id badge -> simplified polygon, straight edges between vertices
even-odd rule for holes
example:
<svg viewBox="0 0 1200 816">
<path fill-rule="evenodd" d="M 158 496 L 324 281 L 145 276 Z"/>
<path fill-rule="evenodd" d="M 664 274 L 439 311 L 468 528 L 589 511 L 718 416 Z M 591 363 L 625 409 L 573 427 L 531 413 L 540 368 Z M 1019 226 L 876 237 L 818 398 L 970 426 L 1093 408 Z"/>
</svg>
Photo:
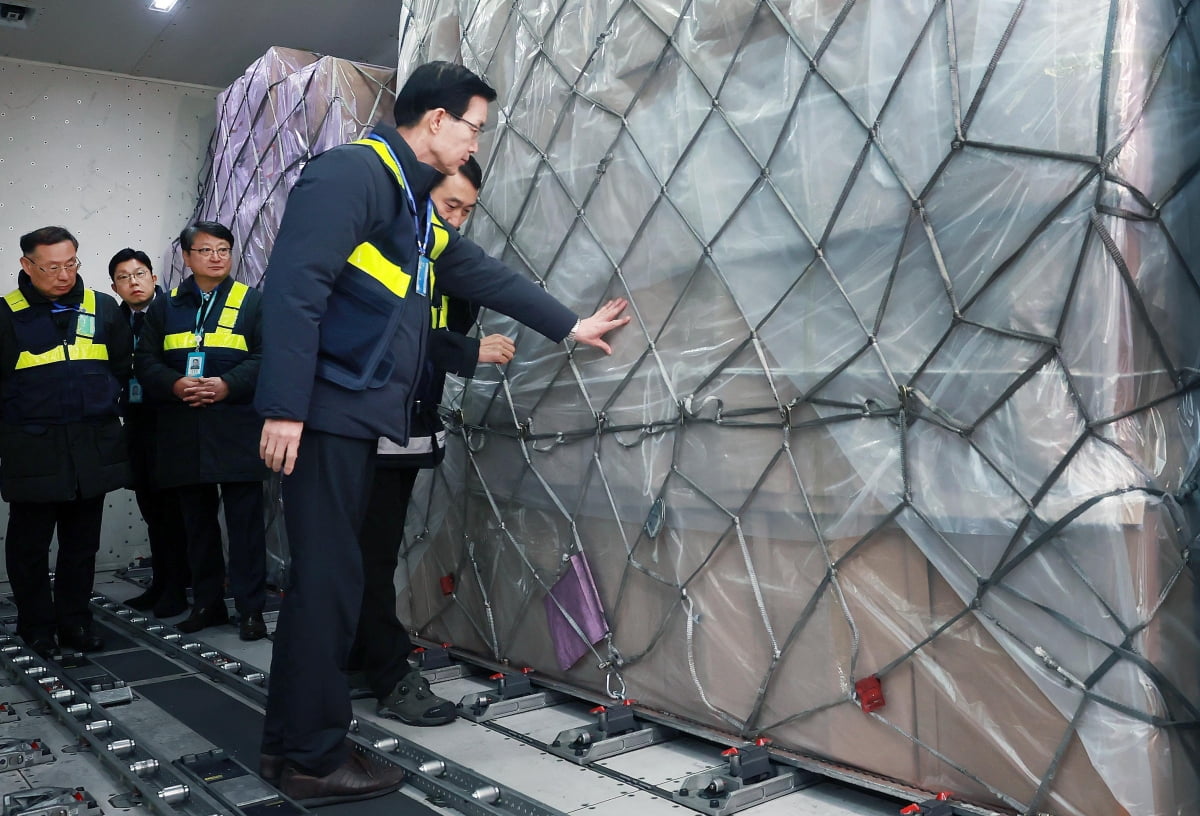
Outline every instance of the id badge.
<svg viewBox="0 0 1200 816">
<path fill-rule="evenodd" d="M 136 378 L 129 379 L 128 396 L 129 402 L 132 404 L 142 403 L 143 399 L 143 394 L 142 387 Z"/>
<path fill-rule="evenodd" d="M 189 353 L 186 359 L 185 376 L 192 378 L 200 378 L 204 376 L 205 358 L 205 352 L 199 351 Z"/>
<path fill-rule="evenodd" d="M 422 253 L 419 258 L 417 277 L 417 293 L 422 296 L 428 296 L 429 270 L 430 263 L 428 258 Z"/>
</svg>

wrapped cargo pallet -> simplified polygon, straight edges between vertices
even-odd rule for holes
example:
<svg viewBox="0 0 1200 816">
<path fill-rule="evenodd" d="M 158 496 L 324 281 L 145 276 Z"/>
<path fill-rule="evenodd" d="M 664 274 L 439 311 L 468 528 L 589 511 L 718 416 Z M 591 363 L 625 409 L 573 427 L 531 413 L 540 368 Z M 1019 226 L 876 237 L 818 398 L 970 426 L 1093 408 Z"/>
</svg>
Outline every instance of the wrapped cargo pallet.
<svg viewBox="0 0 1200 816">
<path fill-rule="evenodd" d="M 214 220 L 228 225 L 236 237 L 234 277 L 254 287 L 260 284 L 289 193 L 307 158 L 366 134 L 377 120 L 391 121 L 396 71 L 299 50 L 273 47 L 217 98 L 217 124 L 210 142 L 207 162 L 200 175 L 197 207 L 191 220 Z M 168 284 L 178 283 L 185 274 L 176 244 L 167 252 Z"/>
<path fill-rule="evenodd" d="M 584 314 L 610 296 L 628 296 L 635 320 L 614 339 L 614 355 L 562 350 L 494 314 L 482 326 L 517 337 L 517 360 L 461 386 L 447 407 L 458 441 L 409 520 L 401 613 L 420 634 L 647 706 L 736 739 L 768 735 L 776 746 L 1017 812 L 1085 816 L 1180 816 L 1200 812 L 1200 634 L 1193 541 L 1200 430 L 1200 245 L 1193 230 L 1200 211 L 1197 4 L 1150 0 L 886 0 L 406 0 L 399 75 L 428 59 L 460 60 L 497 87 L 500 113 L 484 144 L 485 189 L 468 234 Z M 596 605 L 555 587 L 566 579 L 595 585 Z M 581 639 L 564 661 L 563 631 Z"/>
</svg>

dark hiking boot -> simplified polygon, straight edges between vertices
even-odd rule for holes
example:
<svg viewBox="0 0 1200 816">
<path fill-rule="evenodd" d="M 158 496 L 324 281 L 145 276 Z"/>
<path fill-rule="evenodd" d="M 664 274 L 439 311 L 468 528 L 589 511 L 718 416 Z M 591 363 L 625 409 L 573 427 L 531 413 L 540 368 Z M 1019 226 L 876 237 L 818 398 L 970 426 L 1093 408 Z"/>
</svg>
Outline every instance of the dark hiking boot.
<svg viewBox="0 0 1200 816">
<path fill-rule="evenodd" d="M 412 726 L 437 726 L 449 723 L 457 718 L 457 709 L 455 704 L 432 693 L 428 683 L 418 670 L 414 670 L 401 679 L 387 696 L 380 700 L 377 712 L 379 716 L 395 719 Z"/>
</svg>

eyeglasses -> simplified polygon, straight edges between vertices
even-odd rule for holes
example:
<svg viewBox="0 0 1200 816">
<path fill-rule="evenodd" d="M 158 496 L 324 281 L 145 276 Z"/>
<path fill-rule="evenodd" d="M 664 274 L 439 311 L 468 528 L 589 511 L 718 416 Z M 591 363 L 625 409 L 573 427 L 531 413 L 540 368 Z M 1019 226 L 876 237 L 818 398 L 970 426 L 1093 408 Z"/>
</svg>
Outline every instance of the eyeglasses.
<svg viewBox="0 0 1200 816">
<path fill-rule="evenodd" d="M 60 265 L 56 264 L 47 267 L 43 267 L 33 262 L 32 258 L 29 258 L 30 262 L 40 271 L 44 274 L 56 276 L 62 271 L 73 272 L 77 270 L 82 266 L 82 262 L 77 259 L 79 258 L 74 258 Z"/>
<path fill-rule="evenodd" d="M 140 269 L 131 273 L 125 273 L 114 276 L 113 282 L 123 284 L 132 281 L 141 281 L 148 277 L 151 273 L 145 269 Z"/>
<path fill-rule="evenodd" d="M 478 125 L 446 109 L 447 114 L 454 119 L 468 126 L 472 133 L 477 137 L 484 133 L 486 125 Z"/>
<path fill-rule="evenodd" d="M 208 247 L 201 247 L 203 248 L 192 249 L 187 251 L 200 255 L 206 259 L 214 255 L 218 258 L 228 258 L 231 253 L 231 247 L 225 247 L 216 248 Z"/>
</svg>

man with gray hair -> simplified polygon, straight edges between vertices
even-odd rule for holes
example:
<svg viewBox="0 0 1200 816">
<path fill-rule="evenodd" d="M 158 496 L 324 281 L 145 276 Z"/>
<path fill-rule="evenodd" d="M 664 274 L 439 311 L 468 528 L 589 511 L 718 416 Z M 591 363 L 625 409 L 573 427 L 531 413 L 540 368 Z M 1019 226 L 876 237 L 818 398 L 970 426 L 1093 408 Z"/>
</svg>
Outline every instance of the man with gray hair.
<svg viewBox="0 0 1200 816">
<path fill-rule="evenodd" d="M 58 647 L 86 652 L 102 650 L 104 641 L 92 631 L 89 605 L 100 538 L 105 494 L 130 484 L 131 474 L 119 412 L 120 393 L 129 375 L 133 336 L 113 297 L 85 287 L 79 275 L 78 241 L 65 227 L 48 226 L 23 235 L 17 288 L 5 295 L 0 310 L 0 493 L 10 506 L 5 546 L 8 575 L 18 612 L 17 633 L 36 651 L 47 656 Z M 49 547 L 56 530 L 59 544 L 52 595 L 48 571 Z"/>
</svg>

